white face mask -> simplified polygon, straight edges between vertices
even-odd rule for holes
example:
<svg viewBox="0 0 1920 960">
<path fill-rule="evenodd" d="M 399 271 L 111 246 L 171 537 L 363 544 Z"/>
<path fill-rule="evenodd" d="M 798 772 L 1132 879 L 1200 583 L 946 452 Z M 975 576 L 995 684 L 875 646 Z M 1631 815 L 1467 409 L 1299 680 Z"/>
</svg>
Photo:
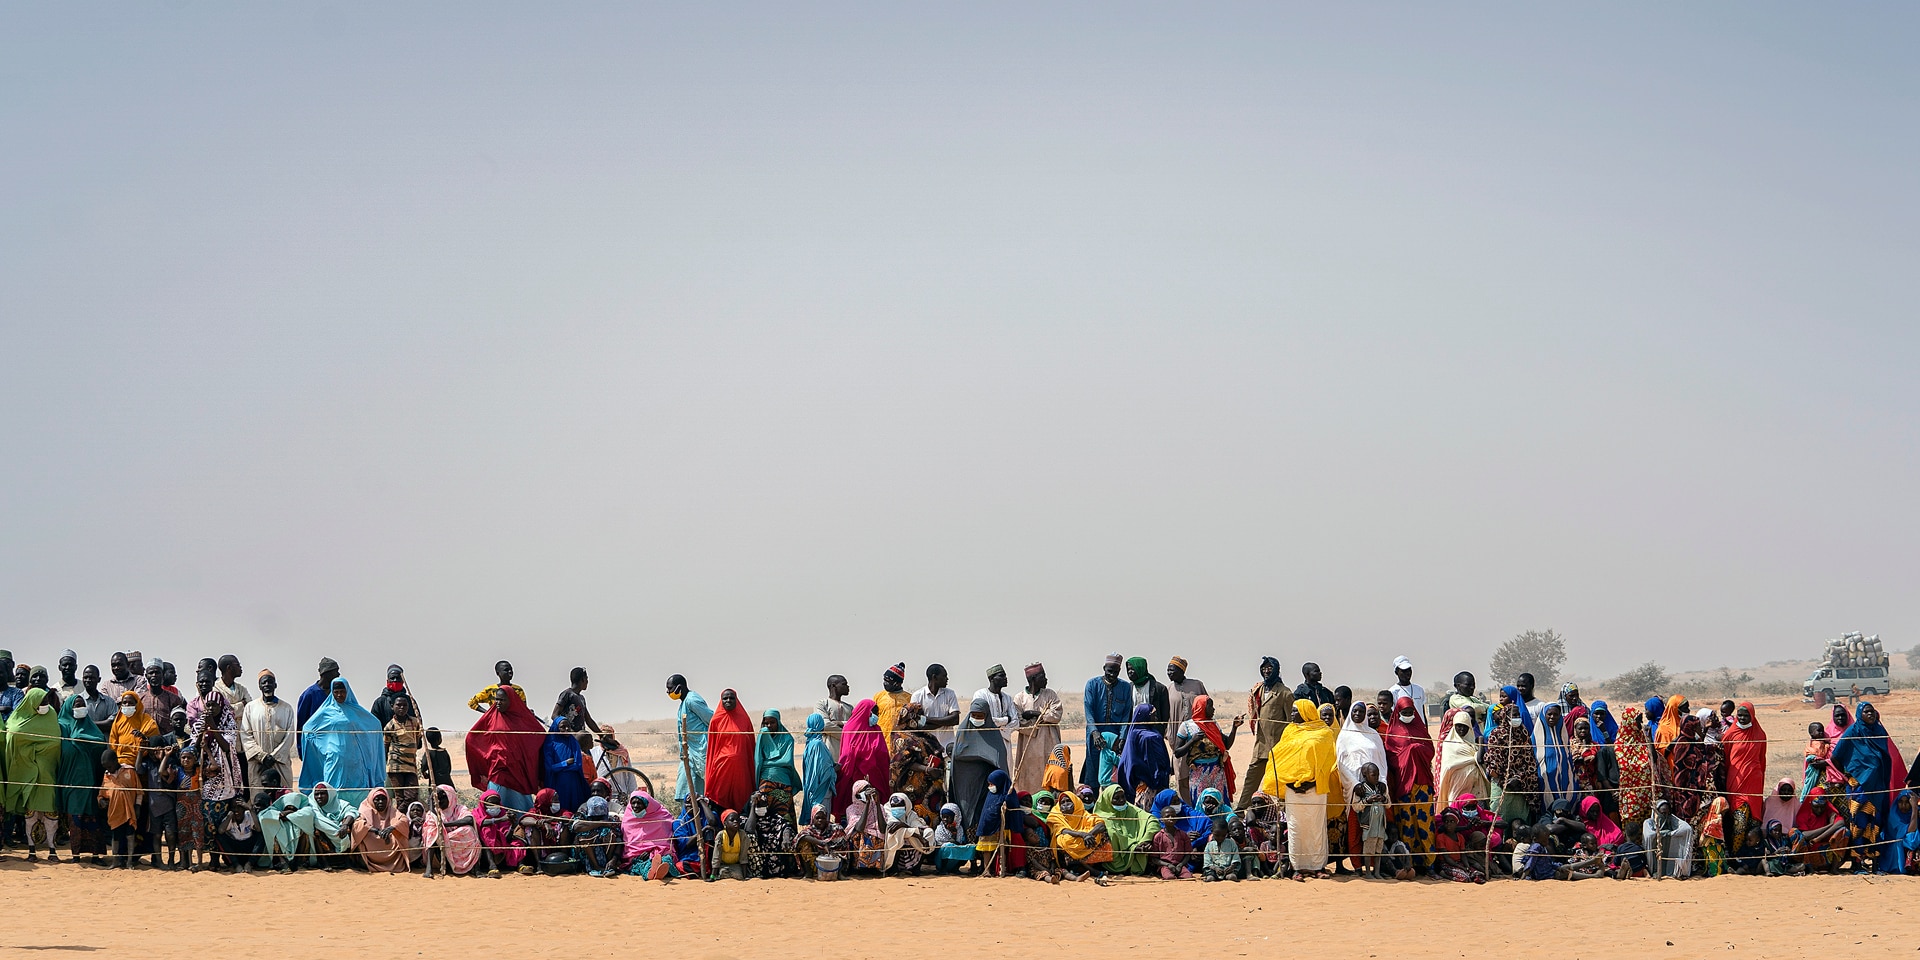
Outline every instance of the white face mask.
<svg viewBox="0 0 1920 960">
<path fill-rule="evenodd" d="M 1752 720 L 1736 720 L 1737 726 L 1742 729 L 1750 729 L 1753 725 Z"/>
<path fill-rule="evenodd" d="M 753 809 L 757 816 L 766 816 L 769 810 L 767 806 L 762 805 L 760 806 L 755 806 Z"/>
<path fill-rule="evenodd" d="M 36 713 L 43 715 L 49 713 L 51 708 L 44 704 L 43 704 L 36 708 Z"/>
<path fill-rule="evenodd" d="M 889 816 L 896 821 L 903 821 L 907 812 L 906 808 L 900 807 L 888 807 Z"/>
<path fill-rule="evenodd" d="M 501 811 L 501 806 L 494 804 L 488 804 L 485 809 L 489 816 L 495 816 L 499 815 Z"/>
<path fill-rule="evenodd" d="M 549 806 L 549 813 L 558 813 L 561 809 L 559 803 L 551 803 Z"/>
<path fill-rule="evenodd" d="M 120 715 L 131 717 L 136 713 L 137 709 L 134 705 L 124 705 L 120 707 Z"/>
<path fill-rule="evenodd" d="M 1415 719 L 1415 715 L 1410 712 L 1402 712 L 1399 718 L 1403 723 L 1412 723 Z"/>
<path fill-rule="evenodd" d="M 1509 724 L 1513 727 L 1522 727 L 1522 721 L 1518 716 L 1510 718 Z"/>
<path fill-rule="evenodd" d="M 990 793 L 997 794 L 999 789 L 997 785 L 989 784 L 987 788 Z"/>
</svg>

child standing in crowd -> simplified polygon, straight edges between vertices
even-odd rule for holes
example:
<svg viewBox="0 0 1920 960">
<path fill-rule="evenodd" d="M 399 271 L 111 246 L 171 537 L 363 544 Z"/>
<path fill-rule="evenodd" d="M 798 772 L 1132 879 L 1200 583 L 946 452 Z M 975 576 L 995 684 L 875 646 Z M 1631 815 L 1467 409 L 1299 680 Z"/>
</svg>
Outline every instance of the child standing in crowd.
<svg viewBox="0 0 1920 960">
<path fill-rule="evenodd" d="M 1359 810 L 1361 829 L 1362 851 L 1355 866 L 1360 873 L 1383 877 L 1381 857 L 1384 853 L 1388 837 L 1387 828 L 1387 791 L 1379 776 L 1379 769 L 1369 761 L 1361 766 L 1362 782 L 1354 787 L 1353 799 Z"/>
</svg>

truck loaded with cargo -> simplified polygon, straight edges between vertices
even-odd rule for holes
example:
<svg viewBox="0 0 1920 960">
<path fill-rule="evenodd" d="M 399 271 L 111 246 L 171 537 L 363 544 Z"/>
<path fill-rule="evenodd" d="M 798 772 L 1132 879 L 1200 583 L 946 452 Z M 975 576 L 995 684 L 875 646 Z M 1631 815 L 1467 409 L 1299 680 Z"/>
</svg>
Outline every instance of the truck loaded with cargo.
<svg viewBox="0 0 1920 960">
<path fill-rule="evenodd" d="M 1803 683 L 1804 696 L 1811 698 L 1822 692 L 1829 701 L 1850 695 L 1856 685 L 1862 695 L 1879 695 L 1888 692 L 1891 686 L 1890 660 L 1877 635 L 1866 636 L 1858 632 L 1850 632 L 1840 638 L 1827 640 L 1820 667 Z"/>
</svg>

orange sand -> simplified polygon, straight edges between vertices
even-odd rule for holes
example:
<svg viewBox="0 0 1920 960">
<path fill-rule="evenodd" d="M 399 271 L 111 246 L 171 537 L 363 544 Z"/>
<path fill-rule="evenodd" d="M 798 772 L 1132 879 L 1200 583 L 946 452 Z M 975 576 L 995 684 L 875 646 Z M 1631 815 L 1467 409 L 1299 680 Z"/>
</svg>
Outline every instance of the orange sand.
<svg viewBox="0 0 1920 960">
<path fill-rule="evenodd" d="M 1496 881 L 1485 886 L 1365 881 L 1135 882 L 1049 886 L 1023 879 L 956 879 L 646 883 L 632 878 L 425 879 L 348 873 L 245 876 L 113 872 L 70 864 L 32 867 L 11 856 L 0 864 L 0 910 L 37 921 L 13 924 L 0 950 L 70 950 L 155 960 L 206 956 L 357 957 L 585 957 L 669 955 L 679 958 L 826 956 L 841 958 L 958 955 L 1077 957 L 1147 952 L 1182 957 L 1297 956 L 1289 944 L 1310 944 L 1312 957 L 1483 957 L 1489 937 L 1557 926 L 1568 958 L 1912 956 L 1920 927 L 1920 878 L 1825 877 L 1555 882 Z M 1472 947 L 1441 940 L 1450 933 L 1471 937 Z"/>
</svg>

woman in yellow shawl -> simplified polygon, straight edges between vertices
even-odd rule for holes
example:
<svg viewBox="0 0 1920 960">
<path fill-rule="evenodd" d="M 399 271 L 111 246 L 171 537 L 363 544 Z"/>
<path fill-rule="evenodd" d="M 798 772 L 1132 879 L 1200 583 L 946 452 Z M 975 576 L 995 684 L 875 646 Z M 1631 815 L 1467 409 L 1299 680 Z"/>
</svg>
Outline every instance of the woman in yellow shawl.
<svg viewBox="0 0 1920 960">
<path fill-rule="evenodd" d="M 1059 852 L 1058 865 L 1074 880 L 1085 880 L 1091 876 L 1098 884 L 1105 885 L 1105 869 L 1115 856 L 1103 819 L 1088 811 L 1071 790 L 1057 794 L 1055 805 L 1046 819 L 1052 835 L 1052 846 Z"/>
<path fill-rule="evenodd" d="M 1682 723 L 1689 714 L 1689 704 L 1685 695 L 1675 694 L 1665 703 L 1663 712 L 1654 736 L 1655 753 L 1664 758 L 1670 745 L 1679 735 Z"/>
<path fill-rule="evenodd" d="M 1328 854 L 1327 820 L 1328 796 L 1336 781 L 1335 733 L 1323 720 L 1314 701 L 1296 699 L 1292 719 L 1268 758 L 1261 792 L 1285 799 L 1289 862 L 1296 876 L 1307 874 L 1325 877 Z"/>
<path fill-rule="evenodd" d="M 138 695 L 130 690 L 121 694 L 119 701 L 119 713 L 112 722 L 108 738 L 108 747 L 117 757 L 122 766 L 137 767 L 140 757 L 141 747 L 146 739 L 158 735 L 157 725 L 146 713 Z"/>
</svg>

